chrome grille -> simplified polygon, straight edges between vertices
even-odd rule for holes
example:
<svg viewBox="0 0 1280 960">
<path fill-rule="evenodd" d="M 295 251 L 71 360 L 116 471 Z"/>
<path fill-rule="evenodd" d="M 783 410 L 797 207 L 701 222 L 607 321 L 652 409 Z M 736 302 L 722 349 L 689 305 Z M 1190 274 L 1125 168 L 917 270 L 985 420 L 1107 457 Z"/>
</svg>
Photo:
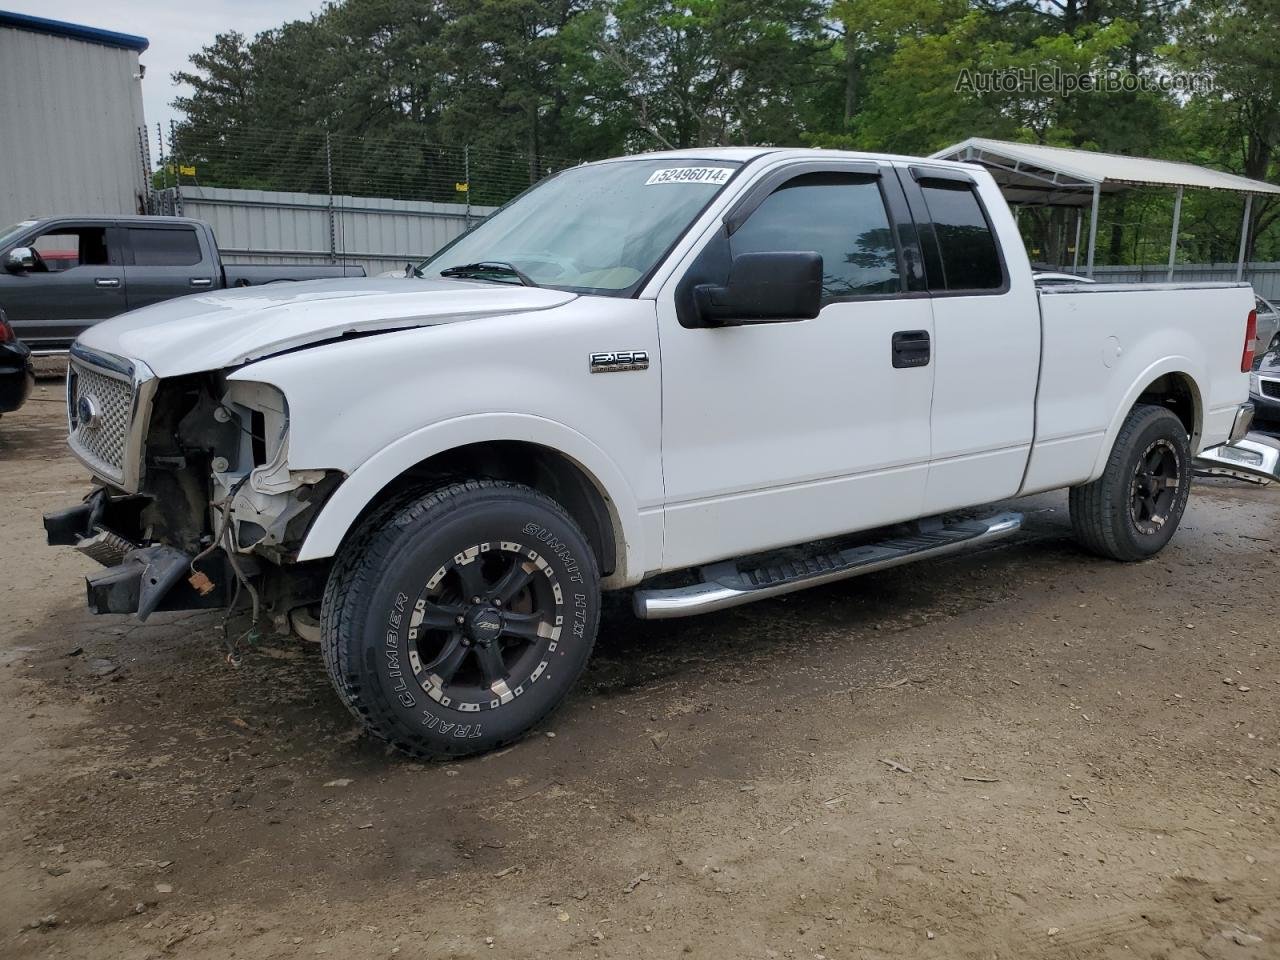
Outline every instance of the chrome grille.
<svg viewBox="0 0 1280 960">
<path fill-rule="evenodd" d="M 1260 383 L 1262 394 L 1268 397 L 1280 399 L 1280 380 L 1273 380 L 1261 379 Z"/>
<path fill-rule="evenodd" d="M 97 371 L 72 361 L 68 386 L 68 407 L 71 427 L 70 442 L 84 458 L 99 466 L 112 477 L 120 480 L 123 476 L 133 394 L 132 383 Z"/>
<path fill-rule="evenodd" d="M 72 346 L 68 367 L 67 406 L 70 448 L 95 474 L 130 492 L 136 491 L 141 471 L 142 435 L 146 430 L 152 396 L 157 382 L 145 365 L 83 348 L 78 343 Z"/>
</svg>

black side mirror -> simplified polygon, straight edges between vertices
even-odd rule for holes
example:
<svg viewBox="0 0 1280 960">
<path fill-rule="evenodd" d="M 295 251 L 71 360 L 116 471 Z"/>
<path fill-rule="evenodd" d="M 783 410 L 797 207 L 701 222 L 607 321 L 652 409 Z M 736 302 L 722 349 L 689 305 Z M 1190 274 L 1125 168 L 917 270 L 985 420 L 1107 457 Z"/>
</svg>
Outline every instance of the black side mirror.
<svg viewBox="0 0 1280 960">
<path fill-rule="evenodd" d="M 24 273 L 35 269 L 36 264 L 35 255 L 29 247 L 21 246 L 12 249 L 5 258 L 4 265 L 7 270 L 12 273 Z"/>
<path fill-rule="evenodd" d="M 813 319 L 821 310 L 823 263 L 821 255 L 815 252 L 761 252 L 740 254 L 733 259 L 727 282 L 723 285 L 701 284 L 694 288 L 694 297 L 699 317 L 708 326 L 723 326 L 759 322 Z"/>
</svg>

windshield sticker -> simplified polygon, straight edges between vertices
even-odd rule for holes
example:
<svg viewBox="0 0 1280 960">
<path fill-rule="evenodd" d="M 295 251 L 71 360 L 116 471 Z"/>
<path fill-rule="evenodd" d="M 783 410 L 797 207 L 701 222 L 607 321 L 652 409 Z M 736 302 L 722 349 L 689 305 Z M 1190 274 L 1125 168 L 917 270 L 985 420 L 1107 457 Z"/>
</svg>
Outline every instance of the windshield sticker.
<svg viewBox="0 0 1280 960">
<path fill-rule="evenodd" d="M 644 185 L 680 183 L 714 184 L 718 185 L 726 183 L 732 174 L 732 168 L 698 167 L 678 167 L 658 170 L 651 174 Z"/>
</svg>

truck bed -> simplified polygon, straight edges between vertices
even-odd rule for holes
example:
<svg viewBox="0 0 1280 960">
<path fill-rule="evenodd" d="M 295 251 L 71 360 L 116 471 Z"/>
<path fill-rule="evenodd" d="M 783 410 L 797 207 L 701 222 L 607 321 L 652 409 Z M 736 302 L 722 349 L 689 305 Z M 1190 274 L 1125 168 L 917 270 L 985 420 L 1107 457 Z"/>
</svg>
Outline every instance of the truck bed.
<svg viewBox="0 0 1280 960">
<path fill-rule="evenodd" d="M 1188 374 L 1197 386 L 1188 384 L 1188 409 L 1202 412 L 1192 431 L 1193 453 L 1226 442 L 1238 405 L 1247 400 L 1247 382 L 1239 373 L 1248 314 L 1254 308 L 1254 296 L 1248 283 L 1123 283 L 1052 287 L 1039 290 L 1042 337 L 1040 382 L 1036 404 L 1035 440 L 1022 492 L 1031 493 L 1086 482 L 1099 474 L 1123 415 L 1159 377 L 1181 380 Z"/>
</svg>

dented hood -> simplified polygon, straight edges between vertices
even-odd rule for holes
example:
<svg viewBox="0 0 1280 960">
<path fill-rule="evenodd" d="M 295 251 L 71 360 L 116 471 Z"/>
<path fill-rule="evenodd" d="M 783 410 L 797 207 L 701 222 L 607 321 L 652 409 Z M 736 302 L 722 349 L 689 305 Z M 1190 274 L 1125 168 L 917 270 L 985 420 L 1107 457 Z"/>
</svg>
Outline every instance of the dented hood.
<svg viewBox="0 0 1280 960">
<path fill-rule="evenodd" d="M 157 376 L 166 377 L 232 367 L 273 354 L 353 334 L 396 330 L 491 316 L 550 309 L 575 299 L 576 294 L 550 289 L 480 281 L 396 278 L 348 278 L 247 287 L 193 295 L 149 306 L 94 325 L 78 338 L 85 347 L 145 362 Z"/>
</svg>

